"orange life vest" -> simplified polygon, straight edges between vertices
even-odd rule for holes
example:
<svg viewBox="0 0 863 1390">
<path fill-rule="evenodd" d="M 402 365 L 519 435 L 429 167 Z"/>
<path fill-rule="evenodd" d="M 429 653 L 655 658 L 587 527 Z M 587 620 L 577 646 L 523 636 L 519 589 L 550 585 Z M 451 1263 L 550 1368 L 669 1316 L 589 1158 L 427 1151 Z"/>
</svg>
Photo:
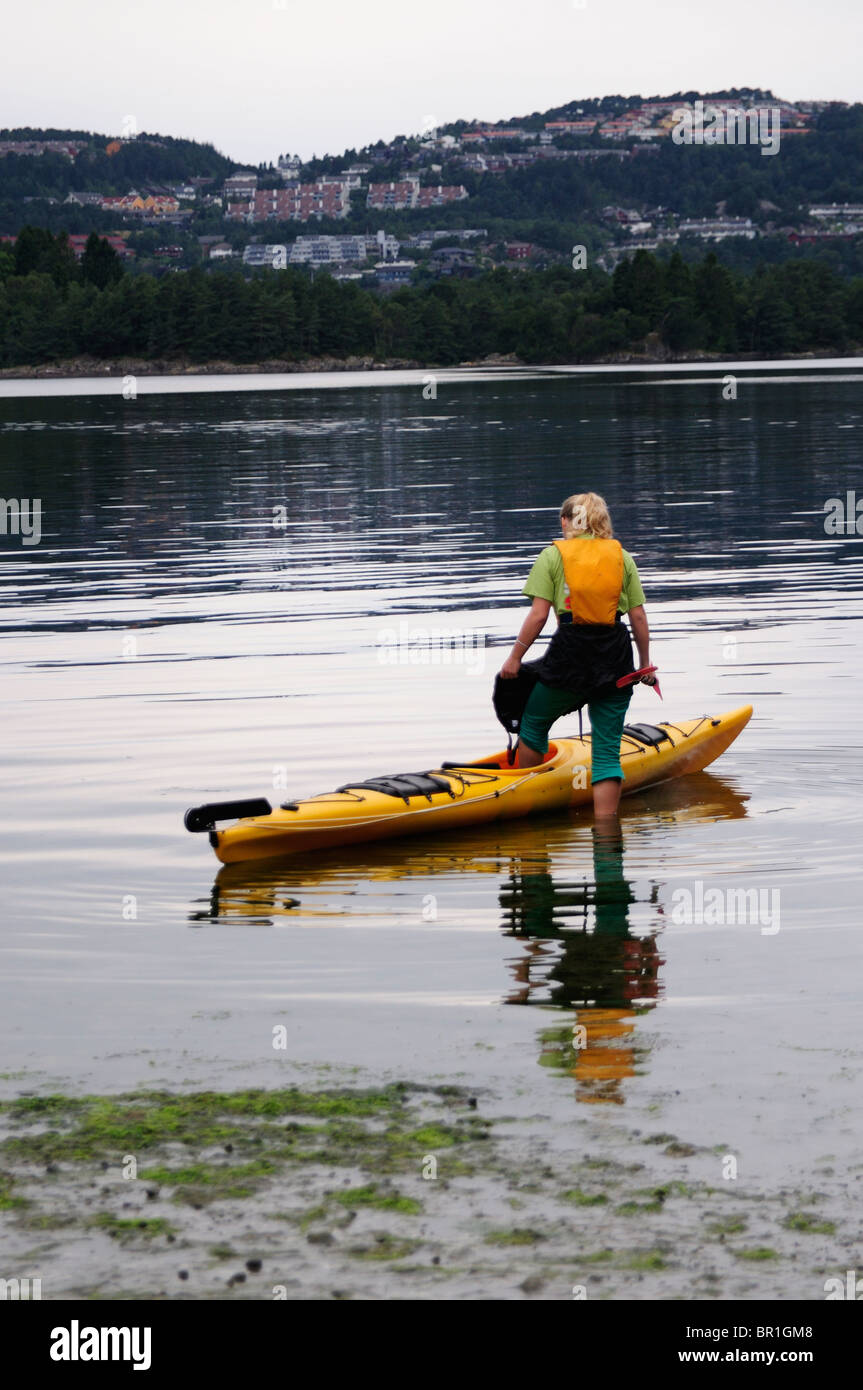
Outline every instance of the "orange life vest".
<svg viewBox="0 0 863 1390">
<path fill-rule="evenodd" d="M 623 582 L 624 569 L 622 548 L 617 539 L 579 536 L 554 542 L 562 555 L 566 593 L 566 607 L 571 611 L 573 622 L 578 624 L 609 625 L 615 623 Z"/>
</svg>

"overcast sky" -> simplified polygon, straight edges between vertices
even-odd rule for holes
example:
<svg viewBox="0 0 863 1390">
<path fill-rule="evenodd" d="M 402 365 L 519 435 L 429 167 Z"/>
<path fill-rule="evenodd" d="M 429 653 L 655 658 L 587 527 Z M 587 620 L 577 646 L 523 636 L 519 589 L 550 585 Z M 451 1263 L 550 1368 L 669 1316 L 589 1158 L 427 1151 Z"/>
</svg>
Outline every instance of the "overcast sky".
<svg viewBox="0 0 863 1390">
<path fill-rule="evenodd" d="M 128 117 L 142 130 L 209 141 L 232 159 L 252 163 L 275 160 L 280 153 L 328 154 L 459 118 L 494 121 L 556 106 L 580 97 L 760 86 L 786 98 L 863 99 L 863 0 L 786 0 L 783 5 L 724 0 L 709 4 L 659 0 L 364 0 L 148 0 L 139 4 L 113 0 L 41 0 L 6 11 L 0 126 L 51 126 L 120 134 Z"/>
</svg>

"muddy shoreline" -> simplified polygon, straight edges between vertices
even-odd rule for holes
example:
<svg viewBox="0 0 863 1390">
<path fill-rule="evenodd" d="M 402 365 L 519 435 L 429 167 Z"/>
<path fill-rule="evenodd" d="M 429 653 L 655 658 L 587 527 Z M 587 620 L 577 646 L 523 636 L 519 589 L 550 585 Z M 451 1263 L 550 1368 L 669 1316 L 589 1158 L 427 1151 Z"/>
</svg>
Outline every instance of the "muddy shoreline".
<svg viewBox="0 0 863 1390">
<path fill-rule="evenodd" d="M 374 1088 L 334 1084 L 330 1074 L 325 1088 L 296 1087 L 219 1092 L 145 1091 L 93 1096 L 25 1093 L 0 1105 L 0 1220 L 8 1269 L 41 1282 L 42 1299 L 450 1299 L 632 1300 L 824 1299 L 824 1282 L 852 1257 L 841 1232 L 844 1200 L 819 1177 L 818 1190 L 768 1189 L 716 1180 L 722 1143 L 705 1148 L 668 1133 L 631 1131 L 589 1120 L 586 1152 L 554 1141 L 549 1116 L 515 1117 L 502 1110 L 492 1094 L 459 1086 L 384 1081 Z"/>
</svg>

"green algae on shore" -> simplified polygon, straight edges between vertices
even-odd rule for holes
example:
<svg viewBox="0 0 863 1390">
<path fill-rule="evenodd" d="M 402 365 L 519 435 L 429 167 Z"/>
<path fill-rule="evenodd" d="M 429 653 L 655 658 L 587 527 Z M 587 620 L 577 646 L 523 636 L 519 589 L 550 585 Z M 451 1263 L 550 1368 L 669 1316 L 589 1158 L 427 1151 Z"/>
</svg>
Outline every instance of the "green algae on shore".
<svg viewBox="0 0 863 1390">
<path fill-rule="evenodd" d="M 21 1208 L 27 1205 L 26 1199 L 11 1193 L 15 1180 L 13 1175 L 0 1171 L 0 1211 Z"/>
<path fill-rule="evenodd" d="M 270 1163 L 314 1161 L 345 1163 L 357 1159 L 359 1149 L 374 1159 L 378 1169 L 397 1169 L 427 1153 L 486 1138 L 489 1125 L 472 1111 L 454 1122 L 435 1119 L 417 1126 L 417 1116 L 405 1109 L 411 1091 L 441 1102 L 436 1089 L 395 1085 L 376 1090 L 305 1091 L 297 1089 L 178 1094 L 160 1091 L 140 1091 L 109 1097 L 29 1097 L 0 1103 L 0 1111 L 18 1128 L 28 1127 L 27 1134 L 13 1133 L 0 1144 L 0 1149 L 12 1160 L 49 1164 L 73 1161 L 99 1160 L 117 1163 L 172 1142 L 199 1149 L 218 1148 L 228 1152 L 266 1147 L 261 1158 Z M 200 1173 L 196 1184 L 187 1164 L 179 1166 L 175 1180 L 179 1185 L 205 1185 L 217 1175 Z M 154 1180 L 170 1181 L 166 1169 L 153 1170 Z M 31 1122 L 47 1120 L 51 1127 L 33 1130 Z M 379 1129 L 365 1122 L 379 1121 Z M 446 1096 L 451 1103 L 462 1098 Z"/>
<path fill-rule="evenodd" d="M 144 1238 L 148 1239 L 175 1234 L 175 1228 L 163 1218 L 137 1219 L 116 1218 L 104 1213 L 92 1219 L 90 1225 L 103 1230 L 111 1237 L 125 1241 Z"/>
<path fill-rule="evenodd" d="M 593 1298 L 680 1296 L 692 1258 L 717 1264 L 698 1276 L 710 1298 L 751 1287 L 751 1265 L 760 1263 L 777 1288 L 801 1287 L 800 1235 L 811 1252 L 812 1287 L 820 1293 L 835 1222 L 811 1212 L 821 1194 L 711 1187 L 705 1150 L 666 1134 L 628 1137 L 616 1154 L 538 1156 L 526 1121 L 480 1116 L 475 1093 L 454 1086 L 395 1083 L 364 1089 L 350 1088 L 175 1092 L 144 1090 L 105 1096 L 27 1095 L 0 1105 L 0 1213 L 4 1234 L 58 1280 L 50 1297 L 133 1297 L 170 1297 L 168 1278 L 182 1283 L 182 1297 L 280 1298 L 393 1296 L 392 1275 L 410 1298 L 443 1282 L 462 1296 L 480 1286 L 488 1298 L 507 1288 L 518 1297 L 571 1298 L 575 1287 Z M 693 1163 L 679 1178 L 668 1178 L 668 1146 Z M 743 1231 L 749 1231 L 749 1245 L 734 1246 Z"/>
</svg>

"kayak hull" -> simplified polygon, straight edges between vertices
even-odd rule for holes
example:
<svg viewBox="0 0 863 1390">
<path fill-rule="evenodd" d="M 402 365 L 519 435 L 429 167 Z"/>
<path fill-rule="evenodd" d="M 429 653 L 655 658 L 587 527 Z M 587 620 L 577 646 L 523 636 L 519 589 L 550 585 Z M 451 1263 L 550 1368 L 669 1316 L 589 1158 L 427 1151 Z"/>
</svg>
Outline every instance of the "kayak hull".
<svg viewBox="0 0 863 1390">
<path fill-rule="evenodd" d="M 226 864 L 283 856 L 385 839 L 436 832 L 540 814 L 590 804 L 592 797 L 590 778 L 591 748 L 589 735 L 583 738 L 560 737 L 550 744 L 548 757 L 538 768 L 520 769 L 507 767 L 505 752 L 497 752 L 475 763 L 464 763 L 431 770 L 442 789 L 394 796 L 362 783 L 295 802 L 266 814 L 246 817 L 221 831 L 213 830 L 209 837 L 219 861 Z M 655 745 L 625 733 L 621 748 L 625 794 L 704 769 L 723 753 L 750 720 L 751 705 L 724 714 L 657 726 L 665 736 Z"/>
</svg>

